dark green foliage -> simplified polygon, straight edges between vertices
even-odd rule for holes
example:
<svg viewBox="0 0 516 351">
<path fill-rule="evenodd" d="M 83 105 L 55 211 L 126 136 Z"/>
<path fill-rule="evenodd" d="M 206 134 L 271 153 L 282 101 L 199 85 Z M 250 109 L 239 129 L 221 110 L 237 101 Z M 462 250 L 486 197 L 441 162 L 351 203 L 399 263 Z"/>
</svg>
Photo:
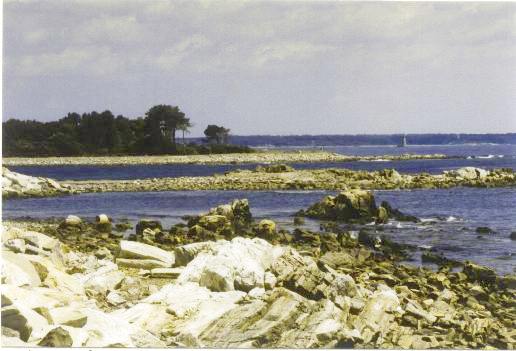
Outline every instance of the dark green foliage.
<svg viewBox="0 0 516 351">
<path fill-rule="evenodd" d="M 180 154 L 210 154 L 244 152 L 251 152 L 251 148 L 234 145 L 226 145 L 228 129 L 218 127 L 217 143 L 207 145 L 185 144 L 184 135 L 192 125 L 189 118 L 176 106 L 164 105 L 156 105 L 148 110 L 144 118 L 130 119 L 120 115 L 115 117 L 109 110 L 99 113 L 95 111 L 83 114 L 71 113 L 57 121 L 48 122 L 26 121 L 11 119 L 3 123 L 3 156 L 8 157 L 65 156 L 112 155 Z M 176 145 L 176 134 L 178 130 L 183 132 L 182 145 Z"/>
<path fill-rule="evenodd" d="M 212 125 L 208 125 L 204 132 L 205 136 L 207 137 L 207 141 L 211 143 L 222 144 L 228 144 L 228 141 L 230 129 L 227 129 L 222 126 Z"/>
</svg>

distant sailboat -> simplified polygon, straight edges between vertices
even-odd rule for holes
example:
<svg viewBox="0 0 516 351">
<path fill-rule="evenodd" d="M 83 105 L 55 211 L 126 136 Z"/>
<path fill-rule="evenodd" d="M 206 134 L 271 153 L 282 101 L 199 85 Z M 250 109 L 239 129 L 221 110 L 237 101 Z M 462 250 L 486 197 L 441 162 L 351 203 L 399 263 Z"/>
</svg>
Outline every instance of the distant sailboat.
<svg viewBox="0 0 516 351">
<path fill-rule="evenodd" d="M 406 147 L 407 145 L 406 135 L 403 135 L 403 136 L 400 143 L 399 142 L 398 147 Z"/>
</svg>

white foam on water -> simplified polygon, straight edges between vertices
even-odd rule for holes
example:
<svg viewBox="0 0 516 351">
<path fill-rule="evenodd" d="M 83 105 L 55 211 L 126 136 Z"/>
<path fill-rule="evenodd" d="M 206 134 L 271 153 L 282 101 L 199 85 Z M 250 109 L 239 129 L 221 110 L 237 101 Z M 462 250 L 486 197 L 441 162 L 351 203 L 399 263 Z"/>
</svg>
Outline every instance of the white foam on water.
<svg viewBox="0 0 516 351">
<path fill-rule="evenodd" d="M 450 216 L 446 218 L 446 222 L 450 222 L 457 221 L 459 220 L 457 218 L 453 216 Z"/>
</svg>

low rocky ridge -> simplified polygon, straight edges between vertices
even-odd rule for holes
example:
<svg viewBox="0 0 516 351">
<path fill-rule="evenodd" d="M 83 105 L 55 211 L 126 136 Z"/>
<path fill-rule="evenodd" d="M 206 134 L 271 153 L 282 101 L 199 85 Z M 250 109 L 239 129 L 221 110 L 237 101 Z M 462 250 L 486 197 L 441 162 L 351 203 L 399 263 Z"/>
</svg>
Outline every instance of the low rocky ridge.
<svg viewBox="0 0 516 351">
<path fill-rule="evenodd" d="M 295 170 L 288 166 L 276 165 L 277 166 L 261 167 L 255 170 L 244 170 L 229 172 L 223 175 L 218 175 L 202 177 L 189 177 L 122 180 L 68 181 L 74 189 L 81 192 L 96 192 L 191 190 L 343 190 L 351 188 L 370 189 L 405 189 L 428 188 L 449 188 L 458 186 L 483 187 L 512 186 L 516 185 L 516 176 L 512 169 L 503 169 L 487 170 L 471 167 L 467 167 L 454 171 L 449 171 L 439 175 L 432 175 L 424 173 L 416 174 L 401 174 L 392 169 L 371 172 L 342 169 L 329 169 Z"/>
<path fill-rule="evenodd" d="M 302 150 L 286 151 L 268 151 L 248 153 L 221 154 L 203 155 L 190 155 L 182 156 L 178 155 L 146 156 L 69 157 L 59 157 L 25 158 L 21 157 L 3 158 L 4 165 L 9 166 L 13 166 L 62 165 L 93 165 L 106 166 L 113 165 L 178 164 L 216 164 L 249 163 L 289 163 L 312 162 L 338 162 L 364 160 L 362 161 L 385 160 L 433 159 L 440 159 L 455 158 L 441 154 L 418 155 L 414 154 L 374 156 L 349 156 L 336 153 L 321 151 L 300 151 Z"/>
<path fill-rule="evenodd" d="M 140 347 L 275 347 L 440 348 L 514 348 L 516 341 L 514 323 L 516 312 L 514 304 L 516 281 L 514 276 L 499 277 L 489 268 L 466 262 L 461 272 L 452 272 L 444 265 L 438 272 L 399 264 L 404 248 L 372 233 L 362 232 L 356 237 L 329 224 L 325 233 L 316 233 L 299 229 L 290 232 L 280 229 L 271 220 L 253 221 L 247 200 L 236 200 L 231 204 L 219 206 L 202 215 L 185 218 L 188 223 L 165 231 L 159 221 L 141 220 L 129 241 L 121 237 L 112 226 L 101 225 L 105 218 L 101 214 L 93 224 L 70 216 L 58 225 L 7 224 L 2 235 L 4 265 L 2 269 L 2 345 L 27 346 L 33 345 L 102 347 L 113 346 Z M 46 234 L 31 230 L 36 228 L 44 230 Z"/>
<path fill-rule="evenodd" d="M 61 184 L 52 179 L 40 177 L 33 177 L 10 171 L 4 167 L 2 169 L 2 197 L 5 199 L 9 198 L 28 197 L 41 197 L 71 194 L 74 192 L 69 185 Z"/>
</svg>

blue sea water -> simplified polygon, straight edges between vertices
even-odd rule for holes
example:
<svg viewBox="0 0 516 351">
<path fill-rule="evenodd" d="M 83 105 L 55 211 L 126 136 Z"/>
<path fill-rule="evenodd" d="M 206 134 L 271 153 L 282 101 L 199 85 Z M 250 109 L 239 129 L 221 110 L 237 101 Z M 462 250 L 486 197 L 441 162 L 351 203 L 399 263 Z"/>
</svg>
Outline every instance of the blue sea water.
<svg viewBox="0 0 516 351">
<path fill-rule="evenodd" d="M 460 260 L 469 259 L 495 268 L 501 273 L 514 273 L 516 269 L 515 251 L 516 242 L 509 239 L 511 231 L 516 231 L 516 221 L 514 217 L 514 209 L 516 205 L 516 188 L 479 189 L 474 188 L 443 189 L 402 191 L 375 191 L 377 201 L 386 200 L 403 211 L 417 216 L 423 219 L 422 224 L 392 222 L 384 226 L 384 233 L 397 241 L 418 246 L 432 247 L 443 253 L 448 257 Z M 7 200 L 3 204 L 3 219 L 29 216 L 36 218 L 63 217 L 72 214 L 91 219 L 102 212 L 116 220 L 127 219 L 134 223 L 141 218 L 151 218 L 160 220 L 166 228 L 181 221 L 182 216 L 202 213 L 219 204 L 230 202 L 234 199 L 248 198 L 253 216 L 257 218 L 272 218 L 285 228 L 292 228 L 293 215 L 300 209 L 305 208 L 326 195 L 335 192 L 319 191 L 178 191 L 172 192 L 110 193 L 94 193 L 62 197 Z M 479 235 L 474 230 L 480 226 L 487 226 L 494 230 L 495 234 Z M 306 224 L 308 229 L 318 229 L 319 221 L 309 220 Z"/>
<path fill-rule="evenodd" d="M 433 174 L 438 174 L 444 171 L 467 166 L 471 166 L 490 169 L 495 168 L 509 168 L 516 169 L 516 145 L 439 145 L 435 146 L 412 146 L 401 148 L 386 146 L 347 146 L 325 147 L 324 150 L 349 155 L 367 156 L 372 155 L 397 155 L 405 153 L 418 154 L 433 154 L 438 153 L 450 156 L 459 156 L 463 158 L 451 159 L 428 160 L 386 161 L 359 161 L 330 163 L 326 162 L 314 163 L 296 163 L 290 164 L 297 169 L 345 168 L 349 169 L 372 171 L 387 168 L 393 168 L 402 173 L 410 173 L 427 172 Z M 137 165 L 115 166 L 17 166 L 9 167 L 14 171 L 34 176 L 40 176 L 63 180 L 112 179 L 142 179 L 166 177 L 197 176 L 208 176 L 218 174 L 237 169 L 254 169 L 258 164 L 195 165 L 190 164 L 172 164 L 168 165 Z"/>
<path fill-rule="evenodd" d="M 431 247 L 451 258 L 461 260 L 471 260 L 493 267 L 501 274 L 516 273 L 515 244 L 509 237 L 511 232 L 516 230 L 516 187 L 481 189 L 460 187 L 451 189 L 398 191 L 375 191 L 377 201 L 387 200 L 405 212 L 423 218 L 424 222 L 416 224 L 392 222 L 384 226 L 384 233 L 397 241 L 422 247 Z M 123 193 L 99 193 L 50 198 L 4 200 L 2 218 L 9 219 L 27 216 L 35 218 L 64 217 L 72 213 L 87 219 L 104 212 L 116 220 L 128 219 L 134 223 L 143 217 L 159 219 L 167 227 L 180 221 L 182 216 L 202 213 L 219 204 L 227 203 L 238 198 L 248 198 L 255 218 L 273 218 L 281 227 L 292 228 L 292 215 L 297 211 L 334 192 L 320 191 L 264 191 L 258 192 L 226 191 L 178 191 L 173 192 Z M 424 172 L 436 173 L 465 166 L 472 166 L 490 169 L 504 167 L 516 169 L 516 145 L 462 145 L 440 146 L 415 146 L 400 148 L 386 146 L 344 147 L 325 147 L 325 150 L 352 155 L 379 155 L 409 153 L 425 154 L 432 153 L 442 153 L 452 156 L 464 156 L 459 159 L 396 161 L 293 164 L 297 168 L 319 168 L 334 167 L 369 170 L 394 168 L 403 173 Z M 175 165 L 94 167 L 90 166 L 10 167 L 22 173 L 59 179 L 125 179 L 209 175 L 237 168 L 255 168 L 253 164 L 241 165 Z M 480 226 L 488 226 L 496 232 L 489 235 L 478 235 L 474 230 Z M 317 229 L 320 222 L 309 220 L 305 225 L 311 229 Z M 416 254 L 414 263 L 420 264 Z"/>
</svg>

